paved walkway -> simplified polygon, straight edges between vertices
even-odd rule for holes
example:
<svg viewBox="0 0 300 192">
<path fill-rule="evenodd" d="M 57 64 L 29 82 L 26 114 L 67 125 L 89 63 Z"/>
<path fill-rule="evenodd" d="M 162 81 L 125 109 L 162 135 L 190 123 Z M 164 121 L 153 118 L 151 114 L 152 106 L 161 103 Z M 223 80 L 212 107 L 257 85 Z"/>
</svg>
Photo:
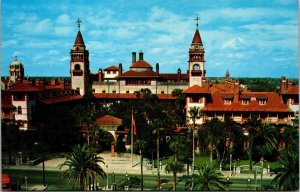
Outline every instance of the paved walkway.
<svg viewBox="0 0 300 192">
<path fill-rule="evenodd" d="M 117 156 L 112 158 L 110 152 L 105 152 L 98 155 L 104 159 L 105 165 L 104 164 L 100 164 L 104 171 L 108 173 L 121 173 L 136 174 L 140 174 L 141 170 L 140 169 L 140 158 L 138 155 L 134 155 L 133 162 L 133 167 L 131 161 L 130 154 L 124 154 L 126 155 L 119 157 Z M 59 165 L 65 162 L 66 158 L 56 158 L 54 159 L 48 160 L 44 162 L 45 164 L 45 170 L 59 170 Z M 248 174 L 244 173 L 240 174 L 234 174 L 230 176 L 230 172 L 228 171 L 222 171 L 222 173 L 224 177 L 238 178 L 247 178 L 254 179 L 254 174 Z M 145 160 L 144 162 L 143 171 L 145 175 L 157 175 L 157 168 L 155 168 L 151 171 L 151 166 L 147 166 L 147 164 Z M 11 168 L 22 169 L 42 169 L 42 163 L 39 164 L 35 166 L 10 166 Z M 268 174 L 263 174 L 263 178 L 267 179 L 271 179 L 275 177 L 275 174 L 272 175 Z M 160 173 L 162 175 L 171 175 L 173 174 L 168 174 L 163 170 L 165 170 L 165 166 L 163 165 L 161 170 Z M 260 173 L 256 175 L 259 179 L 261 177 Z M 60 170 L 64 170 L 68 168 L 65 166 Z M 108 165 L 108 167 L 105 166 Z M 181 175 L 183 174 L 178 174 Z"/>
</svg>

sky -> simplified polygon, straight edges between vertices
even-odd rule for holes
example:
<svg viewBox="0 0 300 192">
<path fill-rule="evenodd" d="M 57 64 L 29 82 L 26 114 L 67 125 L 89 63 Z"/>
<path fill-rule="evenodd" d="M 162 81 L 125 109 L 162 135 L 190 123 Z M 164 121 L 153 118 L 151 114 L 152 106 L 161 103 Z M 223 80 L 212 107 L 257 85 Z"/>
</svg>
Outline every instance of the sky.
<svg viewBox="0 0 300 192">
<path fill-rule="evenodd" d="M 298 78 L 298 2 L 294 0 L 220 0 L 216 1 L 208 0 L 153 0 L 149 1 L 141 0 L 88 0 L 49 0 L 45 1 L 35 0 L 2 0 L 2 46 L 1 66 L 2 76 L 8 75 L 8 66 L 16 57 L 23 63 L 25 70 L 25 76 L 70 76 L 70 50 L 74 43 L 78 29 L 76 21 L 79 17 L 82 22 L 80 30 L 87 48 L 90 54 L 90 71 L 95 74 L 99 68 L 104 68 L 122 63 L 124 71 L 128 70 L 131 64 L 131 53 L 143 51 L 145 60 L 154 67 L 157 62 L 160 66 L 160 73 L 176 73 L 179 67 L 184 74 L 188 67 L 188 53 L 196 27 L 195 17 L 199 17 L 199 29 L 205 51 L 205 65 L 207 77 L 224 77 L 227 69 L 232 77 L 272 77 L 279 78 L 284 75 L 289 78 Z"/>
</svg>

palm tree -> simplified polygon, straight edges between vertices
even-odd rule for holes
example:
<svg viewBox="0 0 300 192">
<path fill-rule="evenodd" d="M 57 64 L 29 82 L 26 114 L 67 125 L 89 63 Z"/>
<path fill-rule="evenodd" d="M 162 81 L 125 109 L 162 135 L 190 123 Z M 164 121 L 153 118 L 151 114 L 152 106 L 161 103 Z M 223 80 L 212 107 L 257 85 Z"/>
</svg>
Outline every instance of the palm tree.
<svg viewBox="0 0 300 192">
<path fill-rule="evenodd" d="M 298 146 L 299 140 L 299 133 L 295 127 L 291 126 L 287 126 L 286 128 L 285 126 L 283 133 L 281 134 L 282 138 L 286 144 L 287 146 L 288 151 L 291 152 L 293 151 L 298 152 L 299 148 L 299 144 Z"/>
<path fill-rule="evenodd" d="M 258 131 L 262 125 L 261 120 L 256 116 L 254 115 L 246 121 L 244 125 L 247 131 L 247 133 L 249 136 L 249 147 L 248 151 L 249 157 L 249 168 L 251 172 L 252 170 L 252 162 L 253 144 L 253 138 L 254 136 Z"/>
<path fill-rule="evenodd" d="M 106 173 L 104 171 L 98 163 L 102 163 L 104 164 L 103 158 L 99 157 L 97 157 L 97 154 L 95 149 L 86 144 L 82 146 L 78 144 L 72 147 L 72 153 L 68 154 L 65 162 L 59 165 L 60 170 L 63 166 L 67 166 L 68 168 L 60 173 L 59 178 L 60 180 L 65 179 L 67 179 L 69 184 L 72 179 L 76 180 L 75 181 L 75 184 L 80 184 L 80 190 L 87 190 L 88 188 L 89 179 L 92 178 L 94 182 L 95 181 L 101 178 L 100 177 L 104 178 L 106 177 Z"/>
<path fill-rule="evenodd" d="M 189 111 L 188 111 L 193 124 L 192 125 L 192 136 L 193 152 L 192 150 L 193 154 L 192 170 L 192 174 L 194 172 L 194 168 L 195 152 L 195 147 L 194 132 L 196 123 L 196 119 L 199 119 L 200 117 L 200 115 L 198 115 L 202 112 L 201 111 L 199 107 L 191 107 Z"/>
<path fill-rule="evenodd" d="M 193 174 L 192 176 L 193 184 L 190 179 L 186 184 L 186 186 L 191 187 L 194 189 L 201 191 L 212 191 L 225 190 L 225 187 L 226 181 L 221 178 L 222 174 L 216 171 L 213 167 L 207 165 L 202 168 L 198 169 L 198 174 Z"/>
<path fill-rule="evenodd" d="M 276 183 L 276 185 L 277 190 L 281 190 L 285 191 L 290 190 L 296 191 L 299 190 L 299 152 L 293 153 L 290 152 L 286 150 L 282 153 L 280 160 L 279 161 L 283 166 L 283 167 L 273 171 L 278 172 L 278 173 L 272 181 L 272 184 Z"/>
<path fill-rule="evenodd" d="M 143 153 L 146 143 L 143 139 L 137 139 L 135 143 L 136 146 L 138 146 L 139 151 L 141 158 L 140 166 L 141 172 L 141 191 L 143 191 Z"/>
<path fill-rule="evenodd" d="M 205 122 L 202 126 L 198 133 L 199 137 L 200 139 L 201 137 L 201 145 L 205 146 L 209 146 L 208 147 L 210 151 L 210 160 L 212 163 L 213 157 L 213 149 L 216 148 L 218 156 L 219 157 L 220 156 L 219 153 L 220 153 L 218 149 L 220 147 L 224 148 L 223 145 L 223 144 L 225 140 L 225 136 L 226 136 L 224 132 L 224 123 L 222 122 L 217 118 L 214 118 L 210 120 Z"/>
<path fill-rule="evenodd" d="M 173 172 L 173 190 L 176 190 L 176 187 L 177 173 L 180 173 L 184 171 L 184 165 L 180 162 L 178 161 L 184 158 L 184 156 L 182 153 L 185 149 L 184 141 L 183 140 L 180 136 L 177 136 L 173 138 L 169 145 L 170 149 L 174 152 L 174 154 L 170 159 L 171 161 L 167 164 L 165 169 L 167 173 Z"/>
</svg>

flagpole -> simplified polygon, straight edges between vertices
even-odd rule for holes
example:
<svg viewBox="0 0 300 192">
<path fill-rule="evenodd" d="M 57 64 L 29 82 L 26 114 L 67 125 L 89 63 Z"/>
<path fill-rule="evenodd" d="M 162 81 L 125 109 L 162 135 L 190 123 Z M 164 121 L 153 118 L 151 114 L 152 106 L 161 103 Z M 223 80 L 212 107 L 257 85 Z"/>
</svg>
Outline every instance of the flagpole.
<svg viewBox="0 0 300 192">
<path fill-rule="evenodd" d="M 132 115 L 131 130 L 131 158 L 132 168 L 133 166 L 133 109 L 132 111 Z"/>
</svg>

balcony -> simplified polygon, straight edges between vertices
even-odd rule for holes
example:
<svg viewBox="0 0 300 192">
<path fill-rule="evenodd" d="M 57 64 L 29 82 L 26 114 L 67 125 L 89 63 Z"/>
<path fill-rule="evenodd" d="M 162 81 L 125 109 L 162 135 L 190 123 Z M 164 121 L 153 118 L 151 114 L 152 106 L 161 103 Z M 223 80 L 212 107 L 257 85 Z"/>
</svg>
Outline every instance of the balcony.
<svg viewBox="0 0 300 192">
<path fill-rule="evenodd" d="M 82 76 L 83 75 L 83 71 L 81 70 L 72 70 L 73 76 Z"/>
</svg>

